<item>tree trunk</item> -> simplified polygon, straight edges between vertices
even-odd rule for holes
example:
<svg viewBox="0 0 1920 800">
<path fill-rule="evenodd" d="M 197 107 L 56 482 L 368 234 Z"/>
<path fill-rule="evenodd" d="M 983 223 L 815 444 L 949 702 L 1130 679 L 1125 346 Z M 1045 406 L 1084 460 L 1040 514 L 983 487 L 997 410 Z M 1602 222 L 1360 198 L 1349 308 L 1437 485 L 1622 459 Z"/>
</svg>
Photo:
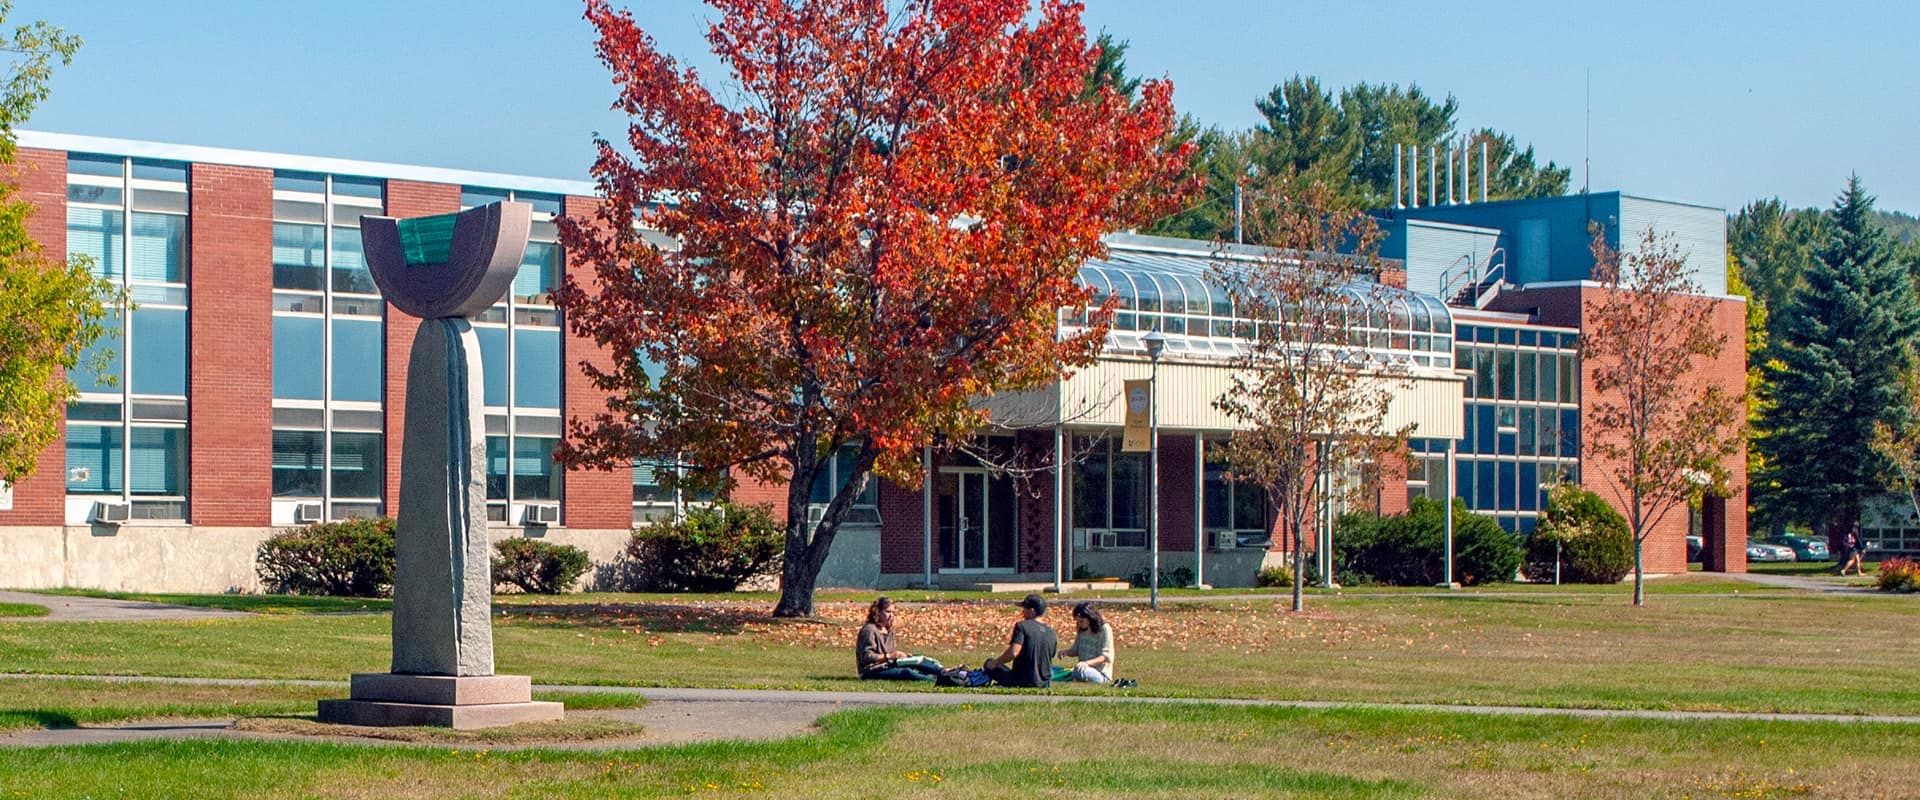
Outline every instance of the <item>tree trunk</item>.
<svg viewBox="0 0 1920 800">
<path fill-rule="evenodd" d="M 1304 582 L 1304 551 L 1297 523 L 1289 526 L 1292 535 L 1293 553 L 1293 568 L 1292 609 L 1295 613 L 1304 610 L 1303 590 Z"/>
<path fill-rule="evenodd" d="M 1633 605 L 1638 606 L 1644 606 L 1644 584 L 1643 557 L 1644 537 L 1636 537 L 1634 544 L 1634 588 Z"/>
<path fill-rule="evenodd" d="M 811 558 L 813 547 L 802 545 L 797 551 L 793 544 L 793 531 L 797 526 L 804 542 L 806 522 L 803 514 L 798 523 L 789 521 L 789 545 L 786 550 L 782 568 L 781 595 L 773 611 L 774 617 L 811 617 L 814 613 L 814 594 L 818 571 Z"/>
</svg>

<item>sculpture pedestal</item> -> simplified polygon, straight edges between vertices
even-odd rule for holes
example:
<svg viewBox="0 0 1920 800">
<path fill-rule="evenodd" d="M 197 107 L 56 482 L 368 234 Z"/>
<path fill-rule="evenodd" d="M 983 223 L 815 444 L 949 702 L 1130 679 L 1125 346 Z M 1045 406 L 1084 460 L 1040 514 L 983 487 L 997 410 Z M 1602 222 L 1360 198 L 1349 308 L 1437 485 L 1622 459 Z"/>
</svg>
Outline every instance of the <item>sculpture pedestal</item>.
<svg viewBox="0 0 1920 800">
<path fill-rule="evenodd" d="M 318 717 L 320 722 L 382 727 L 407 726 L 428 726 L 474 729 L 537 721 L 556 721 L 563 718 L 563 705 L 557 702 L 537 702 L 531 700 L 531 681 L 528 676 L 500 675 L 464 677 L 383 673 L 359 673 L 351 677 L 351 700 L 320 700 Z"/>
</svg>

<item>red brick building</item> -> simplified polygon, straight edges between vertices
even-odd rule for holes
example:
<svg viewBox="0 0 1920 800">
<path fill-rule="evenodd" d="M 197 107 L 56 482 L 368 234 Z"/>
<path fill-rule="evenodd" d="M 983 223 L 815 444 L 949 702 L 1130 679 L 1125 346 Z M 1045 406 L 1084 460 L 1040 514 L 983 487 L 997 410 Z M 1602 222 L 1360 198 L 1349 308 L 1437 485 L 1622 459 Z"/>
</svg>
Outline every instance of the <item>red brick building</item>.
<svg viewBox="0 0 1920 800">
<path fill-rule="evenodd" d="M 311 157 L 24 132 L 14 178 L 36 210 L 28 228 L 49 254 L 84 254 L 139 305 L 116 320 L 110 368 L 74 376 L 82 396 L 65 417 L 62 441 L 41 454 L 38 473 L 0 495 L 0 559 L 13 567 L 10 586 L 202 591 L 255 588 L 253 550 L 272 531 L 311 521 L 393 513 L 397 502 L 406 360 L 417 321 L 380 300 L 359 252 L 359 216 L 439 214 L 505 199 L 530 203 L 537 213 L 526 260 L 508 296 L 474 322 L 484 353 L 489 512 L 499 535 L 539 536 L 583 546 L 600 561 L 614 559 L 634 522 L 667 515 L 683 501 L 660 489 L 652 464 L 614 472 L 563 472 L 550 458 L 567 418 L 601 409 L 604 401 L 571 364 L 607 357 L 567 331 L 545 294 L 563 274 L 587 271 L 555 244 L 552 218 L 592 212 L 590 183 Z M 1109 258 L 1084 268 L 1082 279 L 1131 302 L 1099 365 L 1048 391 L 996 402 L 996 411 L 1026 421 L 991 445 L 1033 464 L 1071 453 L 1067 474 L 1005 477 L 961 456 L 938 456 L 922 487 L 876 486 L 837 541 L 827 582 L 868 585 L 1054 577 L 1077 568 L 1124 576 L 1145 565 L 1149 537 L 1146 457 L 1118 448 L 1118 384 L 1152 372 L 1140 335 L 1151 328 L 1182 332 L 1160 361 L 1159 547 L 1165 567 L 1197 566 L 1214 585 L 1246 584 L 1260 565 L 1296 544 L 1276 535 L 1264 498 L 1224 480 L 1207 447 L 1229 429 L 1211 408 L 1233 340 L 1224 324 L 1230 317 L 1202 280 L 1210 244 L 1119 236 Z M 1419 425 L 1411 471 L 1392 469 L 1374 493 L 1381 511 L 1401 510 L 1411 494 L 1458 494 L 1517 533 L 1530 531 L 1551 473 L 1595 484 L 1595 470 L 1580 468 L 1580 402 L 1592 389 L 1574 354 L 1584 295 L 1595 290 L 1561 252 L 1560 215 L 1607 221 L 1585 197 L 1578 211 L 1498 203 L 1397 210 L 1383 215 L 1406 288 L 1380 330 L 1383 351 L 1406 359 L 1420 378 L 1393 413 Z M 1471 263 L 1501 264 L 1496 254 L 1527 253 L 1527 263 L 1509 257 L 1507 279 L 1454 305 L 1433 267 L 1463 242 Z M 1712 566 L 1743 569 L 1744 507 L 1712 500 L 1702 512 Z M 1684 570 L 1686 518 L 1677 518 L 1648 544 L 1652 572 Z M 784 507 L 784 486 L 748 485 L 735 498 Z M 1740 340 L 1742 306 L 1725 298 L 1714 317 Z M 1717 378 L 1741 384 L 1737 350 L 1710 367 Z M 1650 218 L 1612 195 L 1615 228 Z M 1534 218 L 1552 217 L 1553 245 L 1544 245 Z M 1457 443 L 1455 469 L 1445 469 L 1447 442 Z M 559 524 L 528 523 L 557 512 Z"/>
</svg>

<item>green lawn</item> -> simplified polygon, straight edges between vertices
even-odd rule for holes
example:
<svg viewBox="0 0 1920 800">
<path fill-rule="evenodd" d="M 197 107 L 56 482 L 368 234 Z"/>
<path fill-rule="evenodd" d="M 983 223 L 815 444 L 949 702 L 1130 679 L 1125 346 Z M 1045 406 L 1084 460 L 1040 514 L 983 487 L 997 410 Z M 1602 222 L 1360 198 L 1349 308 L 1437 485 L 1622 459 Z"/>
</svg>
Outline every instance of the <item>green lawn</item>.
<svg viewBox="0 0 1920 800">
<path fill-rule="evenodd" d="M 1589 594 L 1511 591 L 1448 594 L 1315 596 L 1306 615 L 1288 613 L 1283 598 L 1200 604 L 1171 601 L 1158 613 L 1116 604 L 1107 609 L 1118 634 L 1120 673 L 1139 680 L 1144 694 L 1351 701 L 1507 704 L 1542 706 L 1920 714 L 1920 670 L 1910 652 L 1920 608 L 1914 597 L 1826 596 L 1745 586 L 1741 594 L 1702 593 L 1716 578 L 1662 579 L 1648 607 L 1633 609 L 1618 586 Z M 495 618 L 498 669 L 550 683 L 915 690 L 853 681 L 851 644 L 863 607 L 859 602 L 823 601 L 817 621 L 772 620 L 762 601 L 618 602 L 602 597 L 526 606 L 502 604 Z M 286 614 L 227 619 L 124 623 L 0 622 L 0 672 L 228 677 L 335 680 L 388 667 L 390 630 L 387 614 Z M 906 608 L 900 624 L 902 646 L 952 662 L 976 664 L 997 651 L 1014 616 L 1004 597 L 988 603 L 946 603 Z"/>
<path fill-rule="evenodd" d="M 346 686 L 317 686 L 277 683 L 254 686 L 204 685 L 193 683 L 45 678 L 0 678 L 0 732 L 25 728 L 62 728 L 163 718 L 211 718 L 313 714 L 317 700 L 346 696 Z M 540 691 L 534 699 L 563 702 L 571 710 L 633 708 L 645 705 L 644 697 L 630 692 Z"/>
<path fill-rule="evenodd" d="M 47 607 L 33 604 L 0 602 L 0 618 L 9 617 L 36 617 L 47 616 L 50 612 Z"/>
<path fill-rule="evenodd" d="M 1489 797 L 1622 798 L 1652 797 L 1887 797 L 1913 795 L 1912 764 L 1920 760 L 1920 740 L 1911 727 L 1861 724 L 1588 720 L 1563 717 L 1487 717 L 1423 712 L 1069 704 L 852 711 L 828 717 L 820 734 L 767 743 L 725 743 L 643 750 L 477 752 L 431 747 L 375 747 L 295 742 L 200 740 L 27 750 L 0 750 L 0 772 L 10 796 L 45 798 L 148 797 L 252 798 L 270 786 L 275 796 L 313 798 L 575 798 L 739 795 L 820 798 L 923 797 L 1342 798 Z"/>
</svg>

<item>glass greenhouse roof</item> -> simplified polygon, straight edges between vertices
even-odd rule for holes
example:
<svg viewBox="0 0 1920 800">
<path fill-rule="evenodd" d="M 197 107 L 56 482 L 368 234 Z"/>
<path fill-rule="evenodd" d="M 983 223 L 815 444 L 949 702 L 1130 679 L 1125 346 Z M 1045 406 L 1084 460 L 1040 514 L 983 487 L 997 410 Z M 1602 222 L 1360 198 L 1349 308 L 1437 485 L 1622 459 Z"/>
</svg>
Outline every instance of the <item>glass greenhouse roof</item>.
<svg viewBox="0 0 1920 800">
<path fill-rule="evenodd" d="M 1238 312 L 1225 289 L 1207 274 L 1213 261 L 1210 255 L 1158 252 L 1113 246 L 1106 258 L 1087 262 L 1080 270 L 1079 281 L 1095 290 L 1097 299 L 1113 295 L 1118 305 L 1106 348 L 1123 352 L 1145 353 L 1139 337 L 1156 328 L 1168 337 L 1168 352 L 1229 357 L 1241 351 L 1252 334 L 1252 323 L 1266 322 Z M 1352 285 L 1348 291 L 1377 307 L 1366 322 L 1368 350 L 1418 365 L 1451 368 L 1453 323 L 1448 307 L 1437 297 L 1370 283 Z M 1085 309 L 1063 311 L 1062 326 L 1079 327 L 1085 324 Z"/>
</svg>

